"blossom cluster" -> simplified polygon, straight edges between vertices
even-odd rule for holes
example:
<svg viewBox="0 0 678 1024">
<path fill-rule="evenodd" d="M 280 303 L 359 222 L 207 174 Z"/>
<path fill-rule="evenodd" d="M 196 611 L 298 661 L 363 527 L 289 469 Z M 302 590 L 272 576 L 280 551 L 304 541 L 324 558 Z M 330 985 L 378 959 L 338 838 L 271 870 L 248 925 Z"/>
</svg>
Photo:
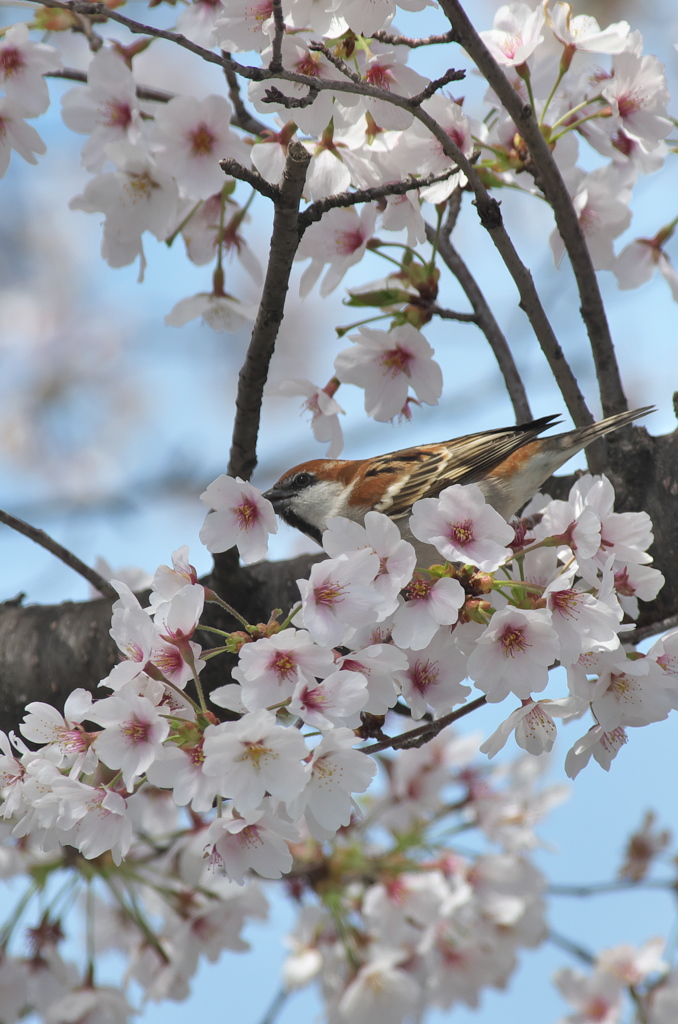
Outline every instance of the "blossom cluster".
<svg viewBox="0 0 678 1024">
<path fill-rule="evenodd" d="M 233 54 L 232 73 L 247 89 L 247 117 L 219 92 L 200 98 L 158 93 L 138 78 L 134 60 L 144 47 L 111 42 L 92 48 L 85 79 L 62 96 L 62 119 L 71 130 L 86 135 L 81 165 L 93 175 L 70 207 L 104 216 L 102 256 L 114 268 L 138 261 L 141 278 L 146 264 L 143 242 L 145 232 L 169 243 L 181 232 L 189 259 L 198 265 L 213 264 L 211 287 L 179 300 L 165 320 L 177 327 L 198 316 L 216 330 L 236 331 L 253 321 L 262 280 L 261 268 L 247 241 L 248 209 L 255 193 L 243 203 L 234 199 L 237 182 L 224 174 L 219 161 L 231 161 L 273 186 L 279 184 L 291 140 L 299 140 L 311 156 L 303 195 L 310 203 L 344 193 L 349 203 L 330 208 L 304 232 L 295 259 L 308 262 L 301 279 L 302 297 L 321 279 L 320 295 L 327 295 L 370 250 L 398 264 L 404 237 L 407 249 L 396 274 L 352 297 L 352 303 L 379 307 L 391 326 L 412 328 L 404 342 L 363 326 L 353 340 L 359 344 L 336 357 L 334 382 L 322 388 L 305 381 L 282 381 L 283 392 L 303 394 L 317 438 L 330 442 L 333 457 L 341 447 L 335 381 L 364 388 L 366 411 L 379 420 L 410 414 L 411 404 L 437 402 L 441 389 L 440 371 L 420 328 L 431 318 L 437 287 L 436 252 L 420 257 L 436 207 L 466 183 L 470 165 L 488 190 L 507 188 L 540 195 L 523 143 L 511 119 L 491 89 L 474 116 L 464 95 L 451 95 L 412 66 L 419 48 L 398 43 L 392 0 L 367 5 L 345 0 L 283 0 L 279 19 L 268 2 L 193 0 L 178 17 L 176 28 L 192 45 Z M 535 6 L 520 2 L 500 7 L 482 39 L 522 99 L 531 104 L 565 182 L 596 269 L 613 270 L 622 289 L 640 286 L 658 269 L 678 298 L 678 279 L 664 248 L 676 228 L 673 220 L 650 238 L 637 238 L 617 254 L 613 243 L 631 222 L 630 200 L 638 179 L 659 169 L 672 149 L 667 140 L 673 128 L 663 65 L 644 51 L 641 34 L 622 21 L 601 29 L 593 17 L 574 14 L 569 4 L 556 0 Z M 0 99 L 0 173 L 6 169 L 12 147 L 32 163 L 45 145 L 26 120 L 43 113 L 49 101 L 45 75 L 62 69 L 57 47 L 31 41 L 27 23 L 11 27 L 0 43 L 0 79 L 7 95 Z M 248 301 L 227 291 L 223 260 L 235 254 L 253 280 Z M 415 182 L 418 177 L 427 183 L 371 201 L 350 199 L 354 191 Z M 52 40 L 75 23 L 43 13 L 30 27 L 52 29 Z M 408 0 L 397 6 L 416 11 L 435 5 L 426 0 Z M 563 241 L 556 230 L 550 240 L 557 263 L 563 255 Z M 593 171 L 586 150 L 602 162 Z M 255 58 L 253 64 L 239 63 L 242 54 Z"/>
<path fill-rule="evenodd" d="M 536 496 L 521 522 L 510 524 L 488 505 L 477 485 L 453 486 L 413 505 L 408 541 L 389 517 L 370 511 L 363 524 L 334 518 L 322 539 L 327 555 L 299 585 L 300 600 L 285 618 L 227 633 L 203 622 L 205 600 L 237 611 L 198 581 L 185 547 L 155 573 L 147 607 L 120 581 L 110 630 L 123 658 L 100 684 L 111 693 L 98 699 L 80 688 L 69 695 L 63 714 L 44 702 L 28 704 L 20 738 L 0 735 L 3 826 L 30 856 L 54 865 L 69 847 L 87 861 L 142 865 L 155 829 L 163 834 L 171 900 L 156 930 L 160 951 L 145 944 L 133 972 L 151 998 L 182 998 L 200 957 L 243 946 L 239 931 L 247 918 L 265 913 L 263 898 L 250 879 L 305 878 L 327 854 L 340 862 L 353 830 L 377 826 L 391 830 L 401 858 L 404 835 L 412 846 L 410 869 L 393 873 L 380 853 L 383 880 L 347 887 L 339 932 L 317 901 L 303 912 L 287 971 L 291 987 L 320 976 L 328 1003 L 342 1020 L 400 1020 L 430 1004 L 447 1008 L 460 999 L 474 1006 L 482 987 L 503 984 L 514 966 L 516 949 L 543 939 L 542 881 L 525 857 L 534 842 L 532 823 L 559 794 L 536 798 L 535 771 L 523 766 L 504 795 L 470 764 L 477 745 L 441 732 L 472 695 L 468 679 L 487 702 L 509 701 L 509 717 L 478 748 L 492 758 L 511 735 L 530 756 L 552 750 L 557 720 L 592 715 L 593 723 L 567 754 L 566 771 L 573 777 L 593 757 L 608 770 L 629 729 L 665 718 L 678 701 L 678 630 L 665 636 L 644 656 L 621 646 L 639 601 L 655 597 L 663 578 L 650 564 L 651 523 L 646 513 L 614 513 L 612 485 L 603 477 L 584 476 L 572 487 L 567 502 Z M 252 485 L 222 476 L 202 496 L 210 508 L 201 535 L 212 552 L 238 545 L 246 562 L 265 556 L 268 533 L 275 529 L 270 505 Z M 428 830 L 448 803 L 450 787 L 464 790 L 457 809 L 501 851 L 472 861 L 448 852 L 433 864 L 420 862 Z M 387 780 L 362 821 L 356 798 L 369 789 L 379 767 L 364 739 L 378 738 L 377 751 L 399 743 L 383 731 L 394 706 L 415 721 L 425 720 L 429 743 L 392 761 Z M 229 652 L 239 655 L 228 682 L 205 695 L 205 662 Z M 555 699 L 541 696 L 556 661 L 564 667 L 568 693 Z M 215 635 L 220 646 L 205 651 L 196 636 Z M 176 936 L 178 913 L 190 940 L 186 949 Z M 152 881 L 140 866 L 142 887 Z"/>
</svg>

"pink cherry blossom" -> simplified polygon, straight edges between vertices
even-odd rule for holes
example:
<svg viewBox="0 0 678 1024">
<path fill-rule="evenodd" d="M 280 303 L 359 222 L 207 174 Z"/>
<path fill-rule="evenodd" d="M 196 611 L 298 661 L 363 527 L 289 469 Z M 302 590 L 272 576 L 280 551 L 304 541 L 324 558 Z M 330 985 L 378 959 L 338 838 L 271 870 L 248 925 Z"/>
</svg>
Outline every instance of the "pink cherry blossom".
<svg viewBox="0 0 678 1024">
<path fill-rule="evenodd" d="M 272 6 L 271 0 L 227 0 L 214 26 L 214 37 L 218 46 L 225 50 L 236 52 L 253 50 L 260 52 L 268 45 L 270 33 L 273 29 Z"/>
<path fill-rule="evenodd" d="M 343 448 L 343 437 L 338 415 L 344 415 L 345 411 L 335 399 L 330 385 L 322 388 L 303 378 L 291 378 L 277 383 L 268 387 L 268 394 L 286 396 L 304 395 L 304 400 L 301 405 L 302 410 L 311 412 L 311 429 L 316 440 L 329 443 L 325 458 L 338 458 Z"/>
<path fill-rule="evenodd" d="M 313 751 L 306 786 L 290 809 L 295 817 L 304 814 L 313 835 L 315 825 L 333 834 L 339 827 L 349 824 L 353 807 L 351 794 L 365 791 L 376 774 L 376 763 L 369 757 L 353 749 L 356 739 L 353 730 L 339 727 L 326 734 Z"/>
<path fill-rule="evenodd" d="M 593 757 L 604 770 L 609 771 L 612 762 L 623 745 L 629 741 L 627 735 L 623 727 L 617 727 L 610 733 L 606 733 L 600 725 L 595 725 L 582 737 L 575 743 L 568 753 L 565 760 L 565 771 L 569 778 L 574 779 Z"/>
<path fill-rule="evenodd" d="M 271 504 L 257 489 L 247 482 L 221 475 L 200 496 L 202 502 L 213 510 L 208 513 L 200 533 L 200 538 L 210 552 L 228 551 L 232 546 L 237 546 L 244 564 L 250 564 L 265 558 L 268 547 L 268 535 L 277 533 L 277 521 Z"/>
<path fill-rule="evenodd" d="M 0 82 L 4 87 L 7 99 L 20 108 L 24 116 L 36 116 L 46 111 L 49 105 L 49 95 L 47 83 L 43 75 L 62 68 L 62 60 L 57 50 L 52 46 L 42 43 L 36 43 L 29 39 L 29 31 L 27 23 L 20 23 L 10 26 L 0 41 Z"/>
<path fill-rule="evenodd" d="M 366 617 L 375 616 L 382 603 L 379 595 L 371 585 L 379 570 L 379 560 L 372 550 L 362 549 L 337 558 L 325 560 L 313 566 L 308 580 L 297 580 L 302 600 L 302 615 L 304 625 L 316 642 L 322 645 L 332 647 L 346 642 L 355 628 L 365 623 Z"/>
<path fill-rule="evenodd" d="M 396 678 L 400 685 L 403 697 L 410 708 L 414 719 L 419 719 L 431 708 L 440 713 L 450 710 L 454 705 L 463 703 L 471 691 L 469 687 L 460 684 L 467 674 L 467 659 L 455 644 L 451 636 L 440 631 L 423 650 L 405 651 L 409 666 L 403 671 L 397 671 Z"/>
<path fill-rule="evenodd" d="M 268 711 L 260 710 L 243 716 L 239 721 L 208 726 L 204 738 L 204 773 L 215 778 L 218 790 L 223 796 L 231 797 L 240 812 L 260 807 L 266 791 L 283 801 L 291 800 L 303 789 L 306 779 L 302 761 L 309 753 L 300 732 L 276 725 L 275 716 Z"/>
<path fill-rule="evenodd" d="M 300 295 L 303 299 L 317 282 L 325 267 L 329 265 L 320 289 L 320 296 L 325 297 L 338 286 L 347 270 L 362 259 L 367 245 L 373 234 L 377 212 L 373 203 L 364 204 L 359 214 L 355 207 L 331 209 L 318 223 L 313 224 L 306 230 L 295 255 L 295 260 L 311 259 L 311 263 L 303 273 L 300 282 Z"/>
<path fill-rule="evenodd" d="M 361 326 L 358 334 L 349 336 L 355 345 L 339 353 L 335 360 L 336 375 L 342 382 L 354 384 L 365 389 L 365 412 L 379 421 L 387 421 L 399 414 L 405 405 L 410 386 L 419 400 L 430 405 L 436 405 L 442 392 L 442 372 L 438 363 L 433 360 L 434 351 L 422 333 L 408 323 L 386 332 Z"/>
<path fill-rule="evenodd" d="M 421 499 L 413 504 L 410 525 L 411 533 L 420 541 L 434 546 L 445 559 L 475 565 L 484 571 L 492 572 L 507 558 L 510 552 L 507 546 L 513 539 L 514 531 L 497 511 L 487 504 L 481 491 L 476 484 L 460 485 L 456 484 L 443 490 L 438 498 Z"/>
<path fill-rule="evenodd" d="M 116 695 L 97 701 L 88 717 L 105 728 L 96 738 L 94 744 L 97 755 L 108 767 L 121 769 L 124 784 L 130 789 L 137 778 L 142 775 L 154 760 L 169 732 L 169 723 L 148 698 L 125 691 L 121 691 Z"/>
<path fill-rule="evenodd" d="M 272 636 L 246 644 L 241 648 L 239 666 L 232 671 L 233 678 L 240 682 L 241 695 L 244 706 L 251 711 L 279 704 L 291 697 L 301 672 L 311 677 L 325 677 L 333 671 L 334 663 L 331 652 L 313 643 L 307 631 L 288 628 Z"/>
<path fill-rule="evenodd" d="M 142 124 L 134 77 L 122 56 L 111 49 L 103 48 L 93 56 L 87 71 L 87 86 L 77 86 L 65 93 L 62 99 L 62 117 L 67 127 L 76 132 L 90 135 L 82 150 L 82 164 L 86 169 L 99 172 L 107 159 L 106 147 L 109 143 L 124 140 L 136 145 L 140 141 Z"/>
<path fill-rule="evenodd" d="M 566 718 L 579 714 L 586 709 L 586 703 L 576 698 L 570 697 L 557 700 L 544 699 L 537 702 L 530 699 L 523 700 L 521 706 L 511 713 L 507 719 L 478 748 L 490 758 L 494 757 L 504 746 L 512 732 L 515 732 L 516 744 L 530 754 L 537 755 L 551 750 L 556 738 L 556 727 L 554 717 Z"/>
<path fill-rule="evenodd" d="M 292 865 L 292 855 L 287 844 L 300 838 L 297 829 L 288 822 L 282 820 L 266 809 L 267 805 L 258 810 L 251 810 L 237 817 L 227 812 L 213 821 L 207 830 L 205 852 L 211 869 L 221 872 L 238 884 L 244 884 L 245 873 L 251 870 L 265 878 L 277 879 L 288 872 Z"/>
<path fill-rule="evenodd" d="M 588 15 L 573 16 L 571 4 L 558 0 L 547 13 L 547 17 L 555 35 L 566 47 L 587 52 L 617 54 L 626 50 L 629 46 L 630 25 L 625 21 L 612 24 L 602 31 L 596 19 Z"/>
<path fill-rule="evenodd" d="M 543 38 L 544 11 L 541 3 L 534 11 L 527 3 L 513 3 L 499 8 L 494 17 L 493 29 L 481 32 L 480 35 L 492 55 L 499 64 L 506 67 L 512 67 L 523 64 L 532 54 Z"/>
<path fill-rule="evenodd" d="M 405 589 L 407 600 L 399 606 L 394 615 L 392 633 L 393 641 L 397 646 L 418 650 L 427 647 L 440 627 L 451 625 L 457 621 L 459 610 L 464 605 L 466 597 L 465 592 L 458 580 L 445 577 L 436 580 L 416 575 Z"/>
<path fill-rule="evenodd" d="M 153 139 L 153 147 L 159 167 L 174 177 L 180 186 L 191 199 L 207 199 L 224 186 L 224 173 L 219 165 L 219 160 L 230 157 L 247 163 L 246 151 L 242 142 L 229 127 L 232 109 L 227 100 L 220 95 L 211 95 L 201 101 L 187 96 L 176 96 L 156 112 Z"/>
<path fill-rule="evenodd" d="M 489 702 L 501 701 L 511 692 L 521 698 L 528 699 L 533 691 L 541 691 L 546 687 L 548 680 L 548 668 L 559 656 L 559 643 L 548 612 L 544 610 L 524 610 L 509 606 L 495 613 L 488 627 L 478 640 L 476 648 L 469 658 L 468 671 L 478 687 L 486 693 Z"/>
<path fill-rule="evenodd" d="M 356 729 L 360 724 L 359 712 L 363 709 L 367 700 L 367 679 L 359 672 L 342 669 L 332 673 L 320 682 L 310 679 L 300 672 L 288 710 L 293 714 L 298 715 L 306 724 L 322 731 L 339 726 L 348 726 Z"/>
<path fill-rule="evenodd" d="M 331 558 L 360 549 L 370 549 L 378 556 L 380 568 L 374 583 L 374 590 L 382 596 L 383 606 L 379 615 L 380 620 L 391 614 L 397 607 L 397 594 L 411 580 L 416 562 L 414 547 L 402 538 L 397 524 L 381 513 L 370 511 L 365 515 L 364 526 L 339 516 L 328 520 L 327 529 L 323 535 L 323 546 Z"/>
<path fill-rule="evenodd" d="M 25 161 L 31 164 L 38 164 L 34 154 L 44 155 L 46 151 L 46 146 L 36 130 L 23 119 L 24 111 L 20 105 L 6 97 L 0 97 L 0 177 L 4 176 L 9 166 L 12 150 L 16 151 Z"/>
</svg>

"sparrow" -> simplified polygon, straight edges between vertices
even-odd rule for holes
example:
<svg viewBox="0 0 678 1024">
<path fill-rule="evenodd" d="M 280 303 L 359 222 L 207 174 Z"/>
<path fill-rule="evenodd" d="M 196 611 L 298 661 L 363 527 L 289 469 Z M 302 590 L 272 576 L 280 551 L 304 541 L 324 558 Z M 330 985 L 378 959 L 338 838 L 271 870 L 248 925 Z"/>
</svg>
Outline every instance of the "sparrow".
<svg viewBox="0 0 678 1024">
<path fill-rule="evenodd" d="M 367 512 L 374 510 L 385 514 L 401 526 L 405 525 L 413 504 L 420 499 L 436 497 L 448 486 L 461 483 L 476 483 L 488 503 L 507 519 L 516 513 L 557 469 L 594 440 L 655 410 L 651 406 L 615 415 L 584 427 L 543 438 L 537 436 L 558 421 L 559 416 L 546 416 L 520 425 L 484 431 L 441 442 L 409 448 L 362 460 L 314 459 L 287 470 L 264 495 L 283 520 L 320 544 L 329 518 L 339 516 L 362 523 Z"/>
</svg>

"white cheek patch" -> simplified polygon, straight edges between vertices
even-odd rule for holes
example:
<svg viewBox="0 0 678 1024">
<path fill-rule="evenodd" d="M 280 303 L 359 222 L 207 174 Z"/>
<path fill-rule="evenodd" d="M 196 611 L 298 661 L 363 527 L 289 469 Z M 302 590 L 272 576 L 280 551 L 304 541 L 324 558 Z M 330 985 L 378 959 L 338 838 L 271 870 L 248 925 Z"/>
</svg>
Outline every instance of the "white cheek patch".
<svg viewBox="0 0 678 1024">
<path fill-rule="evenodd" d="M 340 515 L 345 515 L 346 488 L 341 484 L 333 481 L 318 481 L 295 496 L 291 504 L 296 515 L 322 532 L 326 529 L 327 519 Z"/>
</svg>

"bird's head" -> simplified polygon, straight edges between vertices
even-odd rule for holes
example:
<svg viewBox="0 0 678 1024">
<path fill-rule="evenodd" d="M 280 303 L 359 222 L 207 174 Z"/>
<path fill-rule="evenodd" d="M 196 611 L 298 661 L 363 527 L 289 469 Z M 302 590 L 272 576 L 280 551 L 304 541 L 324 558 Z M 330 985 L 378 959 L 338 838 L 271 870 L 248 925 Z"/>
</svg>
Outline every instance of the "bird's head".
<svg viewBox="0 0 678 1024">
<path fill-rule="evenodd" d="M 353 504 L 351 497 L 358 479 L 360 463 L 351 461 L 320 459 L 306 462 L 296 466 L 284 473 L 279 479 L 263 496 L 271 502 L 276 513 L 286 522 L 321 544 L 323 532 L 327 529 L 327 520 L 335 516 L 343 516 L 359 522 L 372 505 L 366 503 Z"/>
</svg>

